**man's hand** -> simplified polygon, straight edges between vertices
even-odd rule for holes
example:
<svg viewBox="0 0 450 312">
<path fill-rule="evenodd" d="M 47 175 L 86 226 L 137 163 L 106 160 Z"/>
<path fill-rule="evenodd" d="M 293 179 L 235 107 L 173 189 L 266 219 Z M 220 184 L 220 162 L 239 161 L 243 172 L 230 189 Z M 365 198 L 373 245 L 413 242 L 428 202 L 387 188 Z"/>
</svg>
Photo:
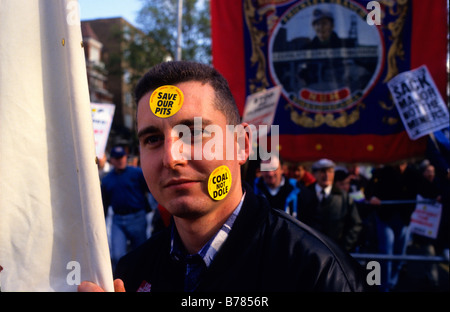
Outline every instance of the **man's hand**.
<svg viewBox="0 0 450 312">
<path fill-rule="evenodd" d="M 83 281 L 78 287 L 78 292 L 105 292 L 103 288 L 102 288 L 96 284 L 88 281 Z M 120 279 L 116 279 L 115 281 L 114 279 L 114 291 L 117 292 L 125 292 L 124 282 Z"/>
</svg>

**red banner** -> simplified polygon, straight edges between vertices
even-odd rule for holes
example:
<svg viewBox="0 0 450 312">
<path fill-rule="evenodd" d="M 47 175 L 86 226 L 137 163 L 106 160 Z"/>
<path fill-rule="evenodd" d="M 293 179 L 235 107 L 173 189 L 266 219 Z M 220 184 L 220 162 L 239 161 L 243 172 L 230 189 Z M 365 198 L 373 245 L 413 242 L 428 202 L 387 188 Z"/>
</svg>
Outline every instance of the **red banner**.
<svg viewBox="0 0 450 312">
<path fill-rule="evenodd" d="M 426 64 L 445 102 L 447 79 L 446 65 L 447 55 L 447 4 L 445 0 L 427 1 L 374 1 L 380 4 L 380 25 L 370 25 L 367 15 L 378 13 L 366 8 L 369 1 L 357 0 L 326 0 L 322 1 L 302 0 L 211 0 L 213 65 L 227 78 L 241 113 L 243 114 L 246 96 L 280 84 L 283 89 L 273 124 L 279 125 L 280 156 L 290 161 L 312 161 L 325 157 L 340 162 L 356 162 L 385 163 L 412 157 L 424 156 L 427 142 L 426 137 L 413 141 L 407 135 L 386 84 L 392 77 L 404 72 Z M 322 19 L 332 20 L 335 36 L 326 46 L 318 44 L 320 37 L 316 22 Z"/>
</svg>

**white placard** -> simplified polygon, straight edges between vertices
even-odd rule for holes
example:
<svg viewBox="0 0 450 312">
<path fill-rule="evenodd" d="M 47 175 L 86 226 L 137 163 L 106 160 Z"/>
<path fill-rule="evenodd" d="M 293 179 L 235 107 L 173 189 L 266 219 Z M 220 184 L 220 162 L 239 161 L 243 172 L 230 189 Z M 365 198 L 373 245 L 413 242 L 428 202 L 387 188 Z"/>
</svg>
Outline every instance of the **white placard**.
<svg viewBox="0 0 450 312">
<path fill-rule="evenodd" d="M 420 203 L 424 198 L 417 194 L 417 200 L 419 202 L 416 206 L 415 210 L 411 216 L 410 230 L 412 234 L 413 233 L 432 238 L 434 239 L 437 238 L 440 222 L 442 211 L 442 206 L 439 202 L 433 203 Z"/>
<path fill-rule="evenodd" d="M 91 103 L 91 111 L 93 123 L 96 154 L 100 160 L 104 155 L 112 123 L 115 110 L 115 104 L 95 103 Z"/>
<path fill-rule="evenodd" d="M 426 64 L 416 69 L 399 74 L 388 82 L 388 86 L 399 113 L 409 137 L 413 140 L 442 129 L 450 127 L 449 112 L 426 66 Z"/>
<path fill-rule="evenodd" d="M 273 122 L 276 110 L 280 96 L 281 92 L 281 86 L 277 86 L 252 94 L 247 97 L 242 121 L 254 126 L 258 129 L 269 129 Z M 268 134 L 266 133 L 262 133 L 259 130 L 259 137 Z M 259 128 L 260 125 L 267 125 L 267 128 Z"/>
</svg>

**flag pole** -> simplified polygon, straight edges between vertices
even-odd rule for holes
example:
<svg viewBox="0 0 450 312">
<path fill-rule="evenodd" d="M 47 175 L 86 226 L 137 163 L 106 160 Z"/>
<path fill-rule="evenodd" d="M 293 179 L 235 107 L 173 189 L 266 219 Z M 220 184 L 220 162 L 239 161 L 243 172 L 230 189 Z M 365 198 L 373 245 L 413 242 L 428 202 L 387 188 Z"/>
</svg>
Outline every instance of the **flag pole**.
<svg viewBox="0 0 450 312">
<path fill-rule="evenodd" d="M 181 60 L 182 51 L 181 46 L 182 26 L 182 16 L 183 4 L 183 0 L 178 0 L 178 18 L 177 35 L 177 39 L 176 56 L 176 60 L 179 61 Z"/>
</svg>

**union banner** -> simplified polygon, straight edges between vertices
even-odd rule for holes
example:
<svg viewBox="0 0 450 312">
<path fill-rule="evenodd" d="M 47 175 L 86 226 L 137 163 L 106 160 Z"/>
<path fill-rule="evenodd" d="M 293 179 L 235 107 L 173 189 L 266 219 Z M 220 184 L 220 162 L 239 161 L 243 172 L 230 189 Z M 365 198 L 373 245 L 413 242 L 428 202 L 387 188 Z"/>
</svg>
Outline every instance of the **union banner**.
<svg viewBox="0 0 450 312">
<path fill-rule="evenodd" d="M 428 1 L 408 0 L 394 1 L 328 0 L 211 0 L 213 64 L 228 80 L 242 115 L 247 96 L 277 86 L 281 86 L 281 93 L 273 123 L 279 127 L 280 156 L 289 161 L 312 161 L 325 157 L 340 162 L 384 163 L 425 155 L 427 137 L 411 140 L 406 131 L 389 90 L 387 83 L 398 74 L 426 64 L 443 98 L 447 101 L 446 89 L 447 77 L 446 69 L 447 49 L 447 4 L 445 0 Z"/>
</svg>

